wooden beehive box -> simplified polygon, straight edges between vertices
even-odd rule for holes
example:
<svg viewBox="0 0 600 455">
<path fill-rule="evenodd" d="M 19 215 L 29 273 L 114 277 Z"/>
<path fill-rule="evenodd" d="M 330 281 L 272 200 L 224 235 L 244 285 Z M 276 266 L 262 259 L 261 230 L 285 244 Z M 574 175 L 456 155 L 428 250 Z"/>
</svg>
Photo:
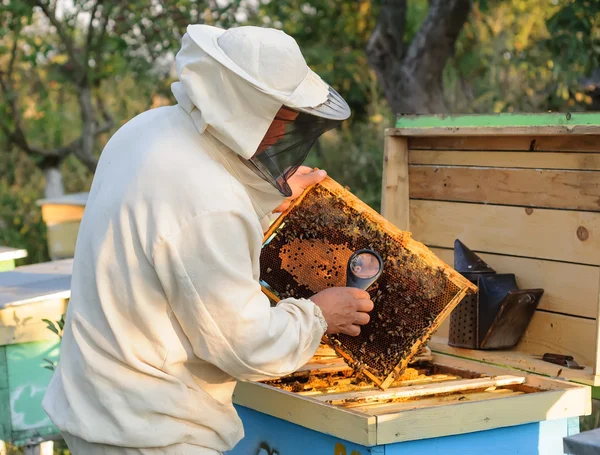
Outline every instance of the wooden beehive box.
<svg viewBox="0 0 600 455">
<path fill-rule="evenodd" d="M 600 385 L 600 352 L 598 346 L 598 330 L 600 265 L 600 113 L 546 114 L 536 115 L 432 116 L 404 116 L 399 118 L 396 127 L 386 132 L 382 214 L 400 228 L 409 230 L 415 239 L 424 243 L 446 262 L 453 264 L 453 240 L 460 239 L 499 273 L 515 273 L 520 288 L 544 288 L 542 300 L 518 346 L 512 350 L 488 351 L 457 349 L 448 346 L 447 323 L 439 329 L 429 346 L 434 350 L 596 386 Z M 585 370 L 570 369 L 542 361 L 541 356 L 547 352 L 571 355 Z"/>
<path fill-rule="evenodd" d="M 42 212 L 42 217 L 47 227 L 48 246 L 49 254 L 52 260 L 57 260 L 75 257 L 74 253 L 77 236 L 80 224 L 88 197 L 88 193 L 84 192 L 66 195 L 62 197 L 40 200 L 36 203 L 41 206 Z"/>
<path fill-rule="evenodd" d="M 48 329 L 43 319 L 57 322 L 66 311 L 70 292 L 72 260 L 63 260 L 20 267 L 0 274 L 0 404 L 0 441 L 7 441 L 20 445 L 41 440 L 60 438 L 60 433 L 42 409 L 41 403 L 52 374 L 45 366 L 49 366 L 46 359 L 56 363 L 59 356 L 60 338 Z"/>
<path fill-rule="evenodd" d="M 353 450 L 369 453 L 365 447 L 384 446 L 384 452 L 403 453 L 420 446 L 432 452 L 443 446 L 436 438 L 452 435 L 466 436 L 459 452 L 487 451 L 494 435 L 502 434 L 508 448 L 497 453 L 557 453 L 563 441 L 556 427 L 541 423 L 589 414 L 591 407 L 590 388 L 564 380 L 590 385 L 600 384 L 597 347 L 600 267 L 600 114 L 544 114 L 518 115 L 442 117 L 400 117 L 397 128 L 386 131 L 382 214 L 400 230 L 411 232 L 414 239 L 425 244 L 440 258 L 452 266 L 454 239 L 459 238 L 500 273 L 515 273 L 520 288 L 544 288 L 544 296 L 519 346 L 508 351 L 478 351 L 448 347 L 447 323 L 440 327 L 428 345 L 433 349 L 433 367 L 462 376 L 461 387 L 473 386 L 466 372 L 497 379 L 509 375 L 523 378 L 530 393 L 498 395 L 491 399 L 467 394 L 448 398 L 441 396 L 425 397 L 406 403 L 395 397 L 413 394 L 414 383 L 394 385 L 385 392 L 370 390 L 356 392 L 339 380 L 339 391 L 288 389 L 277 384 L 239 383 L 234 397 L 250 420 L 264 414 L 313 430 L 312 436 L 322 433 L 361 445 Z M 540 360 L 545 352 L 573 355 L 586 369 L 571 370 Z M 315 359 L 303 368 L 312 378 L 336 366 Z M 532 428 L 531 423 L 540 423 L 538 431 L 527 444 L 519 440 L 514 428 Z M 256 424 L 250 437 L 261 438 L 273 427 L 261 428 Z M 416 388 L 440 392 L 436 382 Z M 444 438 L 444 447 L 450 448 L 456 439 Z M 424 444 L 416 446 L 404 443 L 417 440 Z M 478 440 L 476 432 L 490 430 Z M 437 381 L 437 377 L 426 377 L 424 381 Z"/>
</svg>

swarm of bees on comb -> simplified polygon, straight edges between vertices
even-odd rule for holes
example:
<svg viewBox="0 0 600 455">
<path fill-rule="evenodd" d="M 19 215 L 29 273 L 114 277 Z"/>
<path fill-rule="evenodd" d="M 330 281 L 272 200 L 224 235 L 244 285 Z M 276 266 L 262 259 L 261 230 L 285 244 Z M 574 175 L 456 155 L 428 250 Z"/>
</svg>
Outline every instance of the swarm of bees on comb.
<svg viewBox="0 0 600 455">
<path fill-rule="evenodd" d="M 261 280 L 264 287 L 281 299 L 290 297 L 307 298 L 328 287 L 346 286 L 346 264 L 354 251 L 367 247 L 379 253 L 384 261 L 384 268 L 379 280 L 368 289 L 374 305 L 369 324 L 363 327 L 358 338 L 341 334 L 327 336 L 327 341 L 346 361 L 352 368 L 364 374 L 382 388 L 387 388 L 404 370 L 412 358 L 467 292 L 473 293 L 476 287 L 440 260 L 423 245 L 413 240 L 409 232 L 402 232 L 345 189 L 328 177 L 324 182 L 313 187 L 277 220 L 266 235 L 261 255 Z"/>
</svg>

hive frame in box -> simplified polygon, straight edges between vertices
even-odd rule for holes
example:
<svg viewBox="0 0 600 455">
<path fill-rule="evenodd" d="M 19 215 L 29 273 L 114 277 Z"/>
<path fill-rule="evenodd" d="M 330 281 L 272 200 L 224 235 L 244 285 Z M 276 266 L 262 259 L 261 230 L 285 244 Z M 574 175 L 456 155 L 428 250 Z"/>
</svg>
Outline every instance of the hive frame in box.
<svg viewBox="0 0 600 455">
<path fill-rule="evenodd" d="M 265 235 L 263 245 L 268 244 L 274 235 L 285 223 L 286 217 L 291 211 L 300 206 L 313 189 L 317 187 L 342 200 L 348 206 L 375 225 L 380 231 L 394 239 L 413 255 L 417 257 L 429 266 L 435 266 L 440 268 L 450 284 L 458 290 L 454 296 L 436 316 L 429 328 L 420 329 L 418 339 L 413 343 L 409 352 L 403 351 L 404 355 L 391 371 L 385 375 L 379 376 L 370 371 L 368 366 L 357 362 L 345 347 L 335 342 L 329 337 L 325 336 L 323 341 L 333 347 L 337 353 L 381 388 L 386 390 L 408 365 L 411 360 L 418 352 L 431 335 L 449 315 L 467 293 L 472 293 L 476 291 L 476 286 L 434 255 L 431 251 L 422 244 L 413 240 L 408 232 L 403 232 L 388 221 L 359 199 L 330 178 L 326 178 L 323 182 L 307 190 L 299 197 L 291 205 L 271 226 Z M 263 290 L 272 300 L 277 301 L 278 297 L 263 286 Z"/>
<path fill-rule="evenodd" d="M 590 389 L 584 386 L 538 376 L 534 374 L 516 374 L 524 379 L 524 385 L 540 390 L 533 393 L 496 398 L 480 401 L 460 400 L 451 404 L 440 403 L 435 405 L 414 401 L 415 406 L 401 411 L 385 410 L 369 414 L 362 412 L 360 408 L 347 408 L 327 402 L 327 396 L 308 396 L 279 389 L 271 385 L 254 382 L 240 382 L 236 387 L 233 398 L 236 404 L 318 432 L 329 434 L 343 441 L 348 441 L 370 447 L 476 432 L 540 422 L 546 420 L 565 419 L 589 414 L 591 410 Z M 470 372 L 496 378 L 515 373 L 504 368 L 441 354 L 434 354 L 433 363 L 463 372 Z M 346 397 L 351 398 L 356 396 L 357 392 L 347 392 Z M 403 388 L 412 390 L 412 385 Z M 392 393 L 399 389 L 388 389 Z"/>
</svg>

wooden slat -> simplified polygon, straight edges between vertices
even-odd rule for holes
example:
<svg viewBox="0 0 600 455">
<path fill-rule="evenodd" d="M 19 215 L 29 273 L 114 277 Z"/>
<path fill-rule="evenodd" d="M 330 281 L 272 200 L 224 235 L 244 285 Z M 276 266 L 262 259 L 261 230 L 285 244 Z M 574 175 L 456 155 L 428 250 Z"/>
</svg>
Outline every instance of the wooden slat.
<svg viewBox="0 0 600 455">
<path fill-rule="evenodd" d="M 539 209 L 432 201 L 411 200 L 410 207 L 411 230 L 415 239 L 427 245 L 451 248 L 457 238 L 474 250 L 487 252 L 556 260 L 595 265 L 600 264 L 600 213 Z"/>
<path fill-rule="evenodd" d="M 19 259 L 27 257 L 27 250 L 23 249 L 4 247 L 6 246 L 0 246 L 0 261 L 6 261 Z"/>
<path fill-rule="evenodd" d="M 541 357 L 546 352 L 572 355 L 579 364 L 591 367 L 595 367 L 597 321 L 558 314 L 536 311 L 523 337 L 516 350 Z"/>
<path fill-rule="evenodd" d="M 390 389 L 384 392 L 375 390 L 343 393 L 320 396 L 314 399 L 333 404 L 343 404 L 357 402 L 372 402 L 381 400 L 404 399 L 447 393 L 450 393 L 504 386 L 523 384 L 526 378 L 506 375 L 493 378 L 465 379 L 441 383 L 410 386 Z"/>
<path fill-rule="evenodd" d="M 597 292 L 598 296 L 598 309 L 596 321 L 596 351 L 594 368 L 594 372 L 596 375 L 600 373 L 600 283 L 597 288 L 599 288 Z"/>
<path fill-rule="evenodd" d="M 338 357 L 334 359 L 312 360 L 308 363 L 301 367 L 294 373 L 291 376 L 297 375 L 298 373 L 318 370 L 319 373 L 329 373 L 345 371 L 351 368 L 345 363 L 344 359 Z"/>
<path fill-rule="evenodd" d="M 600 267 L 592 266 L 492 254 L 476 253 L 499 273 L 512 273 L 516 275 L 517 283 L 521 289 L 529 289 L 540 288 L 544 289 L 544 294 L 540 303 L 539 309 L 596 319 L 598 312 Z M 433 248 L 432 251 L 447 264 L 454 265 L 454 253 L 452 249 Z"/>
<path fill-rule="evenodd" d="M 600 211 L 600 173 L 593 171 L 568 171 L 521 169 L 512 169 L 411 165 L 409 169 L 410 197 L 420 199 L 486 203 L 521 206 Z"/>
<path fill-rule="evenodd" d="M 600 152 L 600 135 L 562 136 L 536 136 L 532 135 L 495 137 L 465 136 L 445 136 L 433 137 L 409 137 L 409 149 L 440 150 L 477 150 L 538 151 L 579 152 Z"/>
<path fill-rule="evenodd" d="M 390 130 L 390 134 L 397 136 L 415 137 L 422 136 L 426 137 L 437 136 L 471 136 L 475 135 L 492 137 L 521 135 L 526 136 L 533 135 L 540 136 L 563 135 L 597 135 L 600 128 L 598 125 L 578 125 L 573 127 L 567 126 L 529 126 L 479 127 L 470 127 L 466 126 L 456 127 L 430 127 L 426 128 L 420 127 L 404 127 Z"/>
<path fill-rule="evenodd" d="M 450 365 L 459 366 L 458 362 L 468 358 L 465 362 L 476 361 L 499 366 L 496 371 L 501 371 L 502 366 L 517 370 L 568 380 L 579 383 L 596 386 L 600 385 L 600 376 L 595 375 L 592 367 L 587 367 L 583 370 L 572 370 L 551 363 L 545 362 L 525 352 L 504 350 L 500 351 L 486 351 L 455 348 L 447 345 L 447 337 L 435 334 L 428 343 L 434 352 L 434 361 L 438 362 L 440 358 L 435 355 L 446 354 L 458 357 L 446 362 Z M 490 375 L 492 370 L 485 370 L 490 367 L 482 364 L 473 371 L 480 371 Z M 538 376 L 530 376 L 534 378 Z"/>
<path fill-rule="evenodd" d="M 43 280 L 69 276 L 72 275 L 73 259 L 66 259 L 64 260 L 47 262 L 18 267 L 11 271 L 0 274 L 0 294 L 2 287 L 25 287 L 32 283 Z"/>
<path fill-rule="evenodd" d="M 422 150 L 416 149 L 409 151 L 409 164 L 467 166 L 474 166 L 500 168 L 560 169 L 575 170 L 600 170 L 600 153 L 552 152 L 471 151 L 433 150 Z"/>
<path fill-rule="evenodd" d="M 379 415 L 395 413 L 402 411 L 420 409 L 435 406 L 453 405 L 460 402 L 471 402 L 488 400 L 500 398 L 505 398 L 522 394 L 525 392 L 519 392 L 508 389 L 498 389 L 492 391 L 473 393 L 460 394 L 403 402 L 396 402 L 357 407 L 351 409 L 371 415 Z"/>
<path fill-rule="evenodd" d="M 443 374 L 436 374 L 434 375 L 426 376 L 421 378 L 410 380 L 402 381 L 402 386 L 408 386 L 446 382 L 462 379 L 458 376 Z M 329 394 L 339 393 L 339 387 L 337 386 L 344 384 L 344 380 L 350 383 L 356 380 L 353 378 L 348 378 L 348 379 L 336 381 L 337 385 L 332 388 L 315 389 L 310 391 L 298 392 L 300 394 L 304 396 L 326 395 Z M 361 385 L 362 386 L 350 385 L 347 392 L 351 392 L 363 390 L 376 390 L 375 386 L 371 384 Z"/>
<path fill-rule="evenodd" d="M 386 137 L 385 142 L 382 193 L 382 204 L 381 213 L 391 222 L 401 230 L 409 230 L 409 225 L 408 207 L 409 201 L 408 158 L 407 140 L 403 138 L 391 137 Z"/>
<path fill-rule="evenodd" d="M 427 439 L 464 433 L 467 428 L 469 432 L 489 430 L 488 429 L 563 418 L 576 417 L 589 413 L 590 392 L 588 387 L 525 394 L 501 399 L 452 404 L 448 406 L 438 406 L 377 416 L 377 441 L 379 445 L 414 440 Z"/>
<path fill-rule="evenodd" d="M 256 383 L 238 382 L 233 397 L 234 403 L 322 433 L 330 434 L 347 441 L 368 446 L 376 445 L 376 418 L 355 412 L 351 410 L 347 410 L 321 403 L 309 398 Z"/>
<path fill-rule="evenodd" d="M 560 367 L 531 357 L 519 358 L 519 353 L 511 351 L 477 351 L 453 348 L 447 353 L 443 353 L 443 346 L 435 336 L 431 343 L 434 353 L 434 363 L 443 370 L 457 372 L 469 372 L 486 375 L 491 377 L 520 371 L 526 378 L 525 386 L 545 390 L 561 390 L 580 387 L 579 384 L 563 381 L 566 376 L 560 375 L 556 380 L 556 373 Z M 531 371 L 516 368 L 509 363 L 501 363 L 511 357 L 519 360 L 523 363 L 528 361 L 533 367 Z M 473 353 L 473 358 L 465 358 L 464 353 Z M 535 368 L 541 365 L 549 370 Z M 576 373 L 581 370 L 569 370 Z M 483 354 L 481 358 L 476 355 Z"/>
</svg>

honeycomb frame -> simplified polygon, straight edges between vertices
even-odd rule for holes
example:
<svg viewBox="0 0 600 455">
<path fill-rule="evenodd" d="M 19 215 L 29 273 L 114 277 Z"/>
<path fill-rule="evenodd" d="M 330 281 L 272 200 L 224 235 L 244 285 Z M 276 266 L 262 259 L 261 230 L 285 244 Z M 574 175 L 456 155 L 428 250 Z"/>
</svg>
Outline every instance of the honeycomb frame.
<svg viewBox="0 0 600 455">
<path fill-rule="evenodd" d="M 358 338 L 341 334 L 324 336 L 323 341 L 332 347 L 352 368 L 368 377 L 383 390 L 387 389 L 403 372 L 424 344 L 466 295 L 474 294 L 477 290 L 476 286 L 441 260 L 423 244 L 412 239 L 410 233 L 399 229 L 329 176 L 324 181 L 308 189 L 281 214 L 265 234 L 261 252 L 260 275 L 263 292 L 274 302 L 288 297 L 307 298 L 328 287 L 345 286 L 346 263 L 353 251 L 367 247 L 375 249 L 384 259 L 384 271 L 378 281 L 368 289 L 375 306 L 369 324 L 363 327 Z"/>
</svg>

